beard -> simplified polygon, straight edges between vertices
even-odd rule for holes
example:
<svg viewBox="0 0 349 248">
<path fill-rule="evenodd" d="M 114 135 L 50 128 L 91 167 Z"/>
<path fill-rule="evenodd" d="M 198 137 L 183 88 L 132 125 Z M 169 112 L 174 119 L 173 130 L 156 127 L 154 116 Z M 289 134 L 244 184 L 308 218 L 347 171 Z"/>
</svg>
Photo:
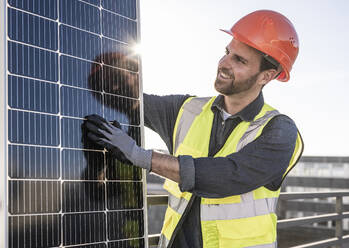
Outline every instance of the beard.
<svg viewBox="0 0 349 248">
<path fill-rule="evenodd" d="M 260 72 L 259 72 L 245 80 L 236 81 L 235 78 L 234 74 L 223 68 L 218 70 L 217 76 L 215 82 L 215 89 L 220 93 L 224 95 L 232 95 L 247 91 L 252 88 L 255 84 L 257 80 L 257 78 Z M 230 76 L 231 79 L 230 82 L 226 82 L 229 80 L 221 80 L 219 77 L 220 70 L 221 71 Z"/>
</svg>

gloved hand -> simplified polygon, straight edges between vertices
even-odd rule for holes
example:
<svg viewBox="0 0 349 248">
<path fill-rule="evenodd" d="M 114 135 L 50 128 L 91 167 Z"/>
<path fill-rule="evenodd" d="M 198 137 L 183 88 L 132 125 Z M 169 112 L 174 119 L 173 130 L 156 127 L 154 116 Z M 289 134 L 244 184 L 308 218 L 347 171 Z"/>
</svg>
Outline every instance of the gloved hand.
<svg viewBox="0 0 349 248">
<path fill-rule="evenodd" d="M 133 164 L 150 171 L 151 169 L 152 150 L 146 150 L 138 146 L 135 141 L 126 133 L 120 129 L 120 124 L 114 120 L 113 126 L 103 118 L 97 115 L 85 116 L 86 120 L 85 127 L 87 130 L 87 137 L 96 143 L 104 147 L 113 154 L 117 154 L 120 150 L 128 160 Z"/>
</svg>

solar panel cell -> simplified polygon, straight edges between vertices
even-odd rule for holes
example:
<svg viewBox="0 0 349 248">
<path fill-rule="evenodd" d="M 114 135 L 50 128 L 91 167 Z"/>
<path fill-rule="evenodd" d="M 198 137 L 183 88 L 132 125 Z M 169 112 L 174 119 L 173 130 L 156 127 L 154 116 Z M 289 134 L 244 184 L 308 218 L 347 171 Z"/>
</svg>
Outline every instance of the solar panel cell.
<svg viewBox="0 0 349 248">
<path fill-rule="evenodd" d="M 11 179 L 26 179 L 24 178 L 33 179 L 58 179 L 60 176 L 60 154 L 59 149 L 55 148 L 39 147 L 29 146 L 9 145 L 8 154 L 8 174 Z"/>
<path fill-rule="evenodd" d="M 6 106 L 8 127 L 8 183 L 8 247 L 13 248 L 79 247 L 84 248 L 145 248 L 144 199 L 142 170 L 138 167 L 120 162 L 101 147 L 92 143 L 85 135 L 83 127 L 84 117 L 91 114 L 98 114 L 110 121 L 116 120 L 123 124 L 121 128 L 136 140 L 137 144 L 141 145 L 140 92 L 139 60 L 132 47 L 138 40 L 137 0 L 7 0 L 7 56 L 8 62 L 7 73 L 8 101 Z"/>
</svg>

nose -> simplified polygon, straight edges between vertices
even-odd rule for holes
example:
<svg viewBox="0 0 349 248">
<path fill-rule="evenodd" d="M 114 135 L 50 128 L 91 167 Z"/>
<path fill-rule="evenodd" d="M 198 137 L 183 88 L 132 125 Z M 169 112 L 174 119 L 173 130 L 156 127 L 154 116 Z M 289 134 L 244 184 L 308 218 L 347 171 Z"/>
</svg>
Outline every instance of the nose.
<svg viewBox="0 0 349 248">
<path fill-rule="evenodd" d="M 231 66 L 231 64 L 229 62 L 229 55 L 224 55 L 219 61 L 219 68 L 230 68 Z"/>
</svg>

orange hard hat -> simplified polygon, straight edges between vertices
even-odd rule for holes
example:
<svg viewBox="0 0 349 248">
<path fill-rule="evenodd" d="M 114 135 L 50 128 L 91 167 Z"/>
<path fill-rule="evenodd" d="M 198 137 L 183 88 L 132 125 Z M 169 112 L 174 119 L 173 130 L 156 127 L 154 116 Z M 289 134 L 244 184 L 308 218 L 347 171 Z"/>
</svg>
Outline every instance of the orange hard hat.
<svg viewBox="0 0 349 248">
<path fill-rule="evenodd" d="M 290 76 L 290 72 L 298 54 L 299 46 L 298 36 L 294 27 L 290 21 L 283 15 L 277 12 L 269 10 L 258 10 L 247 15 L 242 18 L 229 30 L 221 30 L 233 36 L 237 40 L 246 44 L 260 51 L 276 60 L 282 66 L 282 71 L 277 78 L 277 80 L 285 82 L 289 80 Z"/>
</svg>

